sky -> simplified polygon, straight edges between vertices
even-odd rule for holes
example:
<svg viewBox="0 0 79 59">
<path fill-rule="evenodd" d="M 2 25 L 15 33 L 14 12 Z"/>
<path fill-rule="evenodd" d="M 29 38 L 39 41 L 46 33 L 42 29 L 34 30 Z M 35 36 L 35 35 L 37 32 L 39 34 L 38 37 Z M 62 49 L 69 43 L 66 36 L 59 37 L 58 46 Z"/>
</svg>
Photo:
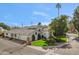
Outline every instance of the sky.
<svg viewBox="0 0 79 59">
<path fill-rule="evenodd" d="M 40 21 L 43 25 L 47 25 L 52 21 L 50 20 L 58 16 L 57 13 L 56 3 L 0 3 L 0 22 L 2 22 L 10 26 L 22 26 L 22 24 L 25 26 L 34 25 L 38 24 Z M 60 15 L 63 14 L 64 15 L 73 16 L 74 11 L 77 6 L 79 6 L 79 4 L 75 3 L 62 3 L 64 4 L 61 3 Z"/>
</svg>

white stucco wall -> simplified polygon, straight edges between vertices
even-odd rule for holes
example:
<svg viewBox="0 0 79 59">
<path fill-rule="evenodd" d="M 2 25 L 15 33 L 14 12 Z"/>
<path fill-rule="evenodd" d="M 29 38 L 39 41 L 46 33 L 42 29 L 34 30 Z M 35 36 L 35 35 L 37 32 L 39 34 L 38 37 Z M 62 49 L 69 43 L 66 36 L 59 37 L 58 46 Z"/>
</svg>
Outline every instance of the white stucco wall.
<svg viewBox="0 0 79 59">
<path fill-rule="evenodd" d="M 44 35 L 46 38 L 49 38 L 49 32 L 45 32 Z"/>
<path fill-rule="evenodd" d="M 25 40 L 26 41 L 27 40 L 27 36 L 20 35 L 19 38 L 21 40 Z"/>
<path fill-rule="evenodd" d="M 5 32 L 4 35 L 6 37 L 11 37 L 10 33 L 9 32 L 7 36 Z"/>
<path fill-rule="evenodd" d="M 16 33 L 16 38 L 14 33 L 13 38 L 22 40 L 26 41 L 28 36 L 23 35 L 19 34 L 21 35 L 17 34 Z M 12 38 L 11 35 L 13 33 L 8 33 L 8 34 L 7 36 L 5 32 L 4 35 L 5 37 L 9 37 Z"/>
</svg>

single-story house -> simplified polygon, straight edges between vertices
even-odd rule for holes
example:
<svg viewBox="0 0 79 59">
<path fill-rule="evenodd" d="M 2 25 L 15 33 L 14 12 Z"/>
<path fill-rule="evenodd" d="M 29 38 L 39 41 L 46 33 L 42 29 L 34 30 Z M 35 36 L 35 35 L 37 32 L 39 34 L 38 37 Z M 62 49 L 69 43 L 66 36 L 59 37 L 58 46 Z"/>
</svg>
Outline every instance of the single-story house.
<svg viewBox="0 0 79 59">
<path fill-rule="evenodd" d="M 8 31 L 2 28 L 4 27 L 0 27 L 0 35 L 1 35 L 6 31 Z"/>
<path fill-rule="evenodd" d="M 45 28 L 47 27 L 39 27 L 35 28 L 37 27 L 33 28 L 34 27 L 30 28 L 24 28 L 16 29 L 12 29 L 8 31 L 7 30 L 4 34 L 4 37 L 13 38 L 19 40 L 27 41 L 29 39 L 31 41 L 38 40 L 38 37 L 41 37 L 39 36 L 47 38 L 49 37 L 49 33 L 47 29 Z M 35 37 L 34 38 L 32 37 L 34 34 Z"/>
</svg>

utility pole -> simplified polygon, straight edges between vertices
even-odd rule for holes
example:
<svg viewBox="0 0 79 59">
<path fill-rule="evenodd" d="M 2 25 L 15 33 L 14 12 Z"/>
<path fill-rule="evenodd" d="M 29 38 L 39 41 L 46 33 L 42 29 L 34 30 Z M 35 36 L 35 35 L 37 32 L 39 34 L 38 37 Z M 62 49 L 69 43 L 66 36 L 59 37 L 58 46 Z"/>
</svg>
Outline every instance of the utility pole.
<svg viewBox="0 0 79 59">
<path fill-rule="evenodd" d="M 22 23 L 22 27 L 23 29 L 23 25 Z"/>
</svg>

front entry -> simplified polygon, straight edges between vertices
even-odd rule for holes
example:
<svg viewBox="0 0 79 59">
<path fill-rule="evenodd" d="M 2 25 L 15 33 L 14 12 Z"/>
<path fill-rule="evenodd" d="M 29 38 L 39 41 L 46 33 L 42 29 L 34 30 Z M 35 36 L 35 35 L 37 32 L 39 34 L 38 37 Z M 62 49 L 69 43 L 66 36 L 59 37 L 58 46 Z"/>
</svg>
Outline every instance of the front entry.
<svg viewBox="0 0 79 59">
<path fill-rule="evenodd" d="M 32 41 L 35 41 L 35 35 L 33 33 L 32 37 Z"/>
<path fill-rule="evenodd" d="M 42 39 L 42 38 L 41 34 L 38 34 L 37 38 L 38 36 L 38 40 Z"/>
</svg>

